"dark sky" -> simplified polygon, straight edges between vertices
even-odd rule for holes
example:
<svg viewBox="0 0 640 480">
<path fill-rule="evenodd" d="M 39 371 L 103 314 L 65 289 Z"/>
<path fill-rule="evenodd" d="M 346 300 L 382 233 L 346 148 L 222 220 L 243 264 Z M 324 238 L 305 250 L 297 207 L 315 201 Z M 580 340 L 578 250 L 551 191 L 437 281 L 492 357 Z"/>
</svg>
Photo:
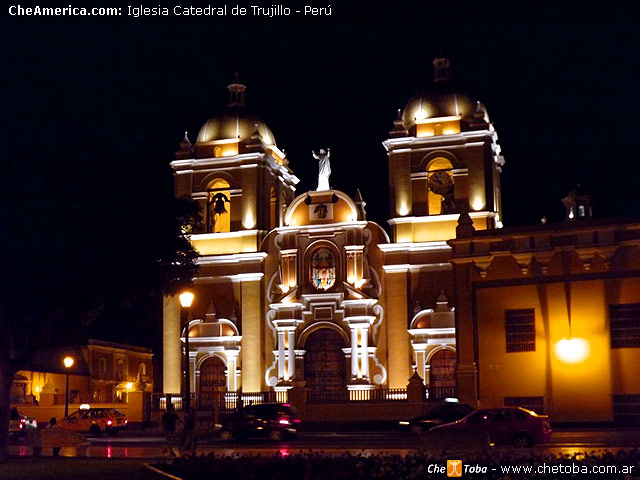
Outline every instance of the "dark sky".
<svg viewBox="0 0 640 480">
<path fill-rule="evenodd" d="M 640 66 L 634 17 L 625 3 L 617 3 L 615 9 L 585 9 L 582 5 L 492 11 L 477 2 L 472 10 L 463 2 L 447 2 L 450 7 L 432 8 L 433 2 L 397 1 L 376 8 L 373 3 L 349 2 L 349 9 L 333 4 L 331 17 L 308 19 L 303 18 L 161 17 L 104 19 L 11 17 L 3 10 L 0 30 L 4 126 L 2 163 L 15 174 L 8 190 L 16 200 L 22 195 L 37 195 L 38 186 L 51 184 L 75 203 L 98 194 L 115 229 L 120 217 L 136 215 L 139 228 L 145 228 L 162 214 L 155 199 L 173 194 L 169 163 L 186 129 L 193 141 L 203 121 L 226 105 L 226 86 L 237 69 L 247 86 L 247 106 L 270 126 L 279 147 L 286 149 L 294 173 L 301 179 L 299 193 L 315 187 L 317 165 L 310 150 L 329 146 L 332 151 L 331 186 L 352 195 L 360 187 L 371 218 L 386 226 L 388 205 L 386 153 L 380 142 L 387 138 L 397 108 L 402 108 L 415 91 L 432 82 L 432 59 L 441 50 L 451 58 L 454 83 L 457 89 L 483 101 L 496 128 L 506 161 L 502 177 L 505 226 L 538 223 L 543 215 L 560 222 L 564 215 L 560 199 L 579 181 L 594 194 L 596 217 L 640 215 L 637 191 L 637 150 Z"/>
</svg>

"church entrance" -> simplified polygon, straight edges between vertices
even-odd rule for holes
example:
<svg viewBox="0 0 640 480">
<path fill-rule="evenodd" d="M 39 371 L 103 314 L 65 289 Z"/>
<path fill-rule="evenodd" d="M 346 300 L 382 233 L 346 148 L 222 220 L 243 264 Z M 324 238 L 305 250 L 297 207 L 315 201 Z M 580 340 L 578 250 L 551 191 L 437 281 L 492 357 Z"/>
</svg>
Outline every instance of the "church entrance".
<svg viewBox="0 0 640 480">
<path fill-rule="evenodd" d="M 223 361 L 218 357 L 214 356 L 206 359 L 201 366 L 200 370 L 199 399 L 198 405 L 200 410 L 213 410 L 216 403 L 219 408 L 224 399 L 224 395 L 226 390 L 226 377 L 225 373 L 226 367 Z"/>
<path fill-rule="evenodd" d="M 346 363 L 345 356 L 342 350 L 345 346 L 343 337 L 337 332 L 329 328 L 322 328 L 312 333 L 307 339 L 305 343 L 304 373 L 309 391 L 309 400 L 318 402 L 325 401 L 348 400 L 348 393 L 346 387 Z"/>
<path fill-rule="evenodd" d="M 430 397 L 440 399 L 450 397 L 456 397 L 456 381 L 455 376 L 456 352 L 449 349 L 443 349 L 438 351 L 431 357 L 430 364 Z"/>
</svg>

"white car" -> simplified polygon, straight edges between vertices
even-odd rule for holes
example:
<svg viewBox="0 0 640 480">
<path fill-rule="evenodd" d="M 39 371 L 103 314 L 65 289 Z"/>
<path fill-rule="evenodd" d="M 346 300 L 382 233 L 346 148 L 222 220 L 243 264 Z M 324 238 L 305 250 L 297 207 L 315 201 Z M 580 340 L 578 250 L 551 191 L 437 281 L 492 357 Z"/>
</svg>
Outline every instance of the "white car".
<svg viewBox="0 0 640 480">
<path fill-rule="evenodd" d="M 28 417 L 20 412 L 16 409 L 12 408 L 10 415 L 9 428 L 9 435 L 19 435 L 26 434 L 26 430 L 37 429 L 37 420 L 32 417 Z"/>
</svg>

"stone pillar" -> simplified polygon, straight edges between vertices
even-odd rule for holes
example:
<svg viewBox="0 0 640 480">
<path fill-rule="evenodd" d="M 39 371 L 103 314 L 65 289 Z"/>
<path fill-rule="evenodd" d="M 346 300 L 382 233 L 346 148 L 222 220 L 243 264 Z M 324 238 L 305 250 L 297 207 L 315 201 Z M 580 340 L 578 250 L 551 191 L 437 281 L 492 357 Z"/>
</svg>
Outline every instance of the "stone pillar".
<svg viewBox="0 0 640 480">
<path fill-rule="evenodd" d="M 288 392 L 288 401 L 296 410 L 301 420 L 304 421 L 306 420 L 306 403 L 307 397 L 306 380 L 294 380 L 292 388 Z"/>
<path fill-rule="evenodd" d="M 389 362 L 388 366 L 389 382 L 389 388 L 405 388 L 407 379 L 411 374 L 410 338 L 408 330 L 407 283 L 408 268 L 394 267 L 385 267 L 386 313 L 387 350 Z"/>
<path fill-rule="evenodd" d="M 167 393 L 180 393 L 182 381 L 182 343 L 180 340 L 181 333 L 180 324 L 180 304 L 177 296 L 164 296 L 163 302 L 163 391 Z"/>
<path fill-rule="evenodd" d="M 140 391 L 131 391 L 127 393 L 127 400 L 128 408 L 127 413 L 128 421 L 131 423 L 140 423 L 144 421 L 144 392 Z"/>
<path fill-rule="evenodd" d="M 359 378 L 358 365 L 358 358 L 357 335 L 357 330 L 355 325 L 350 325 L 351 331 L 351 373 L 352 379 Z"/>
<path fill-rule="evenodd" d="M 368 350 L 368 327 L 369 326 L 365 325 L 360 328 L 361 342 L 361 350 L 360 354 L 361 360 L 361 369 L 363 378 L 369 379 L 369 373 Z"/>
<path fill-rule="evenodd" d="M 227 359 L 227 390 L 234 393 L 237 389 L 237 364 L 238 350 L 226 350 L 225 355 Z"/>
<path fill-rule="evenodd" d="M 263 358 L 261 351 L 263 331 L 263 324 L 261 310 L 261 281 L 259 276 L 243 278 L 241 287 L 242 323 L 242 347 L 241 351 L 242 373 L 242 392 L 254 392 L 261 391 L 264 380 Z"/>
<path fill-rule="evenodd" d="M 278 333 L 278 380 L 280 381 L 284 378 L 285 362 L 284 342 L 285 338 L 285 330 L 278 330 L 277 335 Z"/>
<path fill-rule="evenodd" d="M 477 366 L 475 360 L 475 335 L 473 319 L 472 269 L 472 263 L 454 263 L 454 276 L 456 296 L 456 308 L 455 312 L 456 330 L 456 345 L 457 355 L 456 376 L 459 400 L 474 406 L 478 406 L 477 381 Z"/>
<path fill-rule="evenodd" d="M 287 331 L 288 337 L 288 376 L 287 380 L 293 378 L 295 371 L 294 369 L 295 365 L 295 340 L 294 335 L 295 331 L 290 329 Z"/>
</svg>

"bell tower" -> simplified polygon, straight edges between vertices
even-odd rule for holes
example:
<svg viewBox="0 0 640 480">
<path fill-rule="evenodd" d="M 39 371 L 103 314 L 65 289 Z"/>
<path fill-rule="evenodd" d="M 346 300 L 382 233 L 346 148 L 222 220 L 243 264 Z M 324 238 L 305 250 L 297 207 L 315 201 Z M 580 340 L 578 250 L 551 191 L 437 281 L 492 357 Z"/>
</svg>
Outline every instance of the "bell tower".
<svg viewBox="0 0 640 480">
<path fill-rule="evenodd" d="M 230 254 L 243 252 L 258 251 L 263 236 L 271 229 L 282 225 L 284 210 L 292 198 L 298 181 L 289 168 L 285 154 L 277 146 L 271 130 L 262 120 L 248 111 L 245 102 L 246 87 L 236 75 L 228 87 L 228 103 L 226 109 L 208 119 L 200 129 L 195 144 L 191 144 L 186 133 L 171 165 L 174 171 L 176 196 L 188 195 L 200 204 L 205 221 L 201 231 L 193 232 L 192 241 L 201 254 Z"/>
<path fill-rule="evenodd" d="M 455 237 L 455 228 L 458 216 L 463 211 L 468 211 L 476 229 L 501 228 L 500 174 L 504 162 L 496 132 L 482 103 L 456 91 L 451 80 L 450 59 L 440 56 L 434 60 L 434 80 L 431 85 L 413 95 L 403 110 L 399 110 L 388 140 L 383 142 L 389 161 L 390 221 L 393 241 L 398 243 L 413 242 L 444 241 Z"/>
<path fill-rule="evenodd" d="M 188 355 L 190 392 L 206 391 L 209 376 L 213 371 L 224 372 L 227 389 L 257 392 L 262 388 L 265 368 L 258 347 L 264 339 L 263 275 L 266 254 L 260 251 L 262 241 L 269 231 L 283 225 L 284 211 L 293 198 L 298 179 L 289 168 L 285 153 L 277 147 L 272 131 L 260 118 L 249 112 L 246 106 L 246 85 L 236 76 L 228 86 L 227 108 L 205 121 L 193 145 L 186 133 L 171 165 L 174 173 L 174 191 L 176 196 L 186 196 L 198 202 L 204 217 L 204 224 L 189 237 L 199 254 L 197 261 L 200 270 L 193 282 L 194 303 L 190 311 L 194 319 L 187 324 L 181 318 L 180 306 L 176 297 L 165 297 L 163 309 L 163 391 L 175 393 L 186 390 L 181 370 L 182 358 Z M 186 335 L 194 339 L 185 355 Z"/>
</svg>

